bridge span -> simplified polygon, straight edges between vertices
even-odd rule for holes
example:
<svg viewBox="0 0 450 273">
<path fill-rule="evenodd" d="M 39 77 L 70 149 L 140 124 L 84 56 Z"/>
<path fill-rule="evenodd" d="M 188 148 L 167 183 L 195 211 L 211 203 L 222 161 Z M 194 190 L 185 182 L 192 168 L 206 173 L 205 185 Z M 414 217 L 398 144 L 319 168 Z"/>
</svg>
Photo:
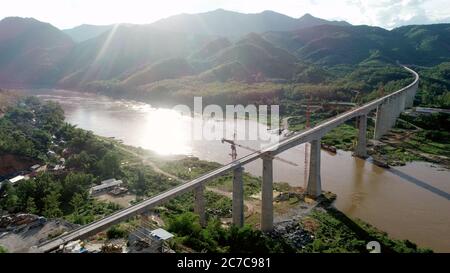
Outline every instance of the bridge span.
<svg viewBox="0 0 450 273">
<path fill-rule="evenodd" d="M 200 222 L 204 225 L 206 221 L 205 214 L 205 208 L 204 191 L 206 183 L 228 172 L 233 171 L 233 183 L 232 204 L 233 224 L 240 226 L 244 225 L 244 191 L 242 175 L 243 166 L 258 159 L 263 159 L 261 221 L 261 230 L 268 231 L 273 230 L 273 160 L 276 155 L 294 147 L 307 142 L 311 143 L 309 174 L 307 186 L 307 194 L 316 198 L 322 193 L 321 184 L 320 165 L 321 138 L 331 130 L 351 119 L 358 119 L 358 139 L 354 154 L 359 157 L 367 158 L 367 117 L 369 113 L 376 110 L 376 118 L 374 139 L 379 139 L 395 125 L 395 121 L 404 110 L 412 107 L 419 83 L 419 75 L 411 69 L 403 67 L 415 76 L 414 81 L 406 87 L 354 109 L 348 111 L 320 123 L 312 128 L 293 135 L 279 142 L 261 150 L 250 154 L 201 176 L 127 208 L 118 211 L 106 217 L 76 229 L 39 245 L 37 251 L 42 252 L 49 252 L 70 241 L 87 238 L 113 225 L 145 212 L 186 192 L 194 191 L 195 210 L 200 216 Z"/>
</svg>

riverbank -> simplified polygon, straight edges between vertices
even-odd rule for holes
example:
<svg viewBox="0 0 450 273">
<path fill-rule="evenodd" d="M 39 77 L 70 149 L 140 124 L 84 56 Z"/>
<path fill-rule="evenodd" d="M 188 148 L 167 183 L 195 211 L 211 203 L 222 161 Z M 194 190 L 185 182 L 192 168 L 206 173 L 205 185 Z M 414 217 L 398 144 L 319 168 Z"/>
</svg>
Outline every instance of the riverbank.
<svg viewBox="0 0 450 273">
<path fill-rule="evenodd" d="M 397 122 L 395 127 L 379 140 L 372 140 L 375 124 L 373 119 L 368 119 L 368 127 L 367 131 L 368 145 L 368 154 L 378 161 L 390 166 L 405 166 L 408 162 L 421 161 L 437 164 L 445 168 L 450 169 L 450 134 L 449 136 L 450 129 L 446 124 L 450 124 L 450 115 L 444 114 L 439 114 L 427 115 L 426 117 L 407 114 L 403 114 Z M 341 150 L 353 152 L 356 145 L 358 131 L 354 122 L 348 122 L 331 131 L 322 138 L 322 143 L 326 145 L 334 147 Z M 289 129 L 295 131 L 304 128 L 304 120 L 291 118 L 283 120 L 289 120 Z"/>
</svg>

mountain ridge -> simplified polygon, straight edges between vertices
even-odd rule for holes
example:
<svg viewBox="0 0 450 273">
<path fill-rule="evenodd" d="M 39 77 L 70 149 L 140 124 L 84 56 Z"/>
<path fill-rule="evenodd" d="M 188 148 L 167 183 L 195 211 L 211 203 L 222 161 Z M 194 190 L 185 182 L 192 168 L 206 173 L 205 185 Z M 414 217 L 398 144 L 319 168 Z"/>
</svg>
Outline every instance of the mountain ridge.
<svg viewBox="0 0 450 273">
<path fill-rule="evenodd" d="M 450 61 L 450 24 L 408 26 L 392 30 L 387 30 L 379 27 L 323 24 L 287 31 L 250 32 L 238 37 L 233 38 L 222 36 L 163 30 L 152 24 L 143 25 L 123 24 L 116 25 L 111 29 L 87 40 L 77 43 L 71 40 L 67 34 L 51 25 L 34 19 L 14 17 L 0 20 L 0 83 L 14 82 L 30 84 L 44 84 L 69 88 L 85 85 L 90 82 L 114 80 L 143 85 L 156 81 L 188 76 L 198 76 L 209 81 L 225 81 L 230 80 L 249 81 L 272 79 L 293 80 L 299 63 L 309 63 L 322 66 L 371 64 L 369 63 L 413 63 L 426 66 Z M 282 16 L 286 16 L 273 12 L 266 11 L 260 14 Z M 218 11 L 227 15 L 234 14 L 227 11 Z M 313 17 L 307 14 L 301 18 Z"/>
<path fill-rule="evenodd" d="M 141 25 L 148 25 L 164 31 L 181 32 L 185 33 L 209 35 L 238 37 L 251 32 L 262 32 L 272 30 L 286 31 L 323 24 L 344 25 L 352 25 L 344 21 L 330 21 L 315 17 L 308 13 L 298 18 L 294 18 L 283 14 L 268 10 L 258 13 L 243 13 L 230 11 L 222 9 L 215 10 L 196 14 L 183 13 L 163 18 L 151 23 Z M 95 25 L 83 24 L 73 28 L 62 30 L 67 34 L 76 42 L 86 41 L 112 29 L 114 25 Z M 214 19 L 220 17 L 220 22 Z"/>
</svg>

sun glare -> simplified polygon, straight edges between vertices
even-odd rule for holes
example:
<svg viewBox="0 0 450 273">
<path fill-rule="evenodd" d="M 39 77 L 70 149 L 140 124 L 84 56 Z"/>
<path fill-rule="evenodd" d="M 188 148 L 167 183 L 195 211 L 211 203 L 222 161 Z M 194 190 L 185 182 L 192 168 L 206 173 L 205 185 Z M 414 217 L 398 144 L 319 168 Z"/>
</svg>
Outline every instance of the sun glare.
<svg viewBox="0 0 450 273">
<path fill-rule="evenodd" d="M 142 126 L 145 126 L 144 130 L 146 130 L 146 139 L 142 139 L 143 147 L 147 147 L 152 150 L 162 155 L 191 154 L 192 148 L 190 144 L 191 140 L 190 127 L 191 129 L 191 119 L 183 116 L 179 113 L 173 110 L 165 109 L 154 109 L 149 111 L 146 118 L 147 122 Z"/>
</svg>

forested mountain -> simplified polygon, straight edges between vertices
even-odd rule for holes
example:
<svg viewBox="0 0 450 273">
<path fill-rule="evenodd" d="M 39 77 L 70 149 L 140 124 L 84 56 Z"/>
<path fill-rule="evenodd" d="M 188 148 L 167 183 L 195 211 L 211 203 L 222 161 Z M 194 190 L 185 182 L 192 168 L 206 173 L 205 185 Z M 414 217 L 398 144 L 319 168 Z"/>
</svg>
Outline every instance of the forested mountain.
<svg viewBox="0 0 450 273">
<path fill-rule="evenodd" d="M 426 65 L 433 65 L 450 60 L 450 24 L 439 24 L 437 25 L 428 25 L 404 27 L 390 31 L 378 27 L 360 26 L 345 27 L 326 25 L 319 26 L 288 32 L 268 32 L 263 35 L 265 39 L 293 53 L 300 59 L 326 65 L 347 64 L 357 64 L 363 62 L 377 61 L 394 62 L 399 61 L 403 63 Z"/>
<path fill-rule="evenodd" d="M 67 55 L 74 44 L 69 37 L 56 28 L 49 24 L 40 22 L 31 18 L 23 18 L 11 17 L 0 20 L 0 83 L 15 84 L 21 84 L 23 83 L 32 84 L 53 83 L 61 74 L 62 69 L 61 62 Z"/>
<path fill-rule="evenodd" d="M 107 80 L 115 78 L 124 78 L 128 77 L 130 73 L 138 73 L 140 69 L 144 69 L 148 66 L 169 58 L 180 58 L 187 57 L 211 39 L 210 37 L 199 35 L 181 35 L 177 33 L 161 31 L 145 25 L 116 25 L 112 30 L 103 34 L 96 38 L 77 44 L 67 56 L 64 62 L 65 71 L 58 84 L 69 87 L 77 84 L 84 83 L 95 80 Z"/>
<path fill-rule="evenodd" d="M 329 21 L 313 17 L 309 13 L 297 19 L 278 13 L 271 11 L 265 11 L 261 13 L 253 14 L 246 14 L 219 9 L 214 11 L 196 14 L 182 14 L 163 19 L 151 24 L 155 28 L 166 31 L 174 31 L 186 33 L 193 33 L 211 35 L 234 37 L 238 37 L 251 32 L 264 32 L 272 30 L 277 31 L 290 31 L 308 27 L 327 24 L 332 25 L 350 25 L 349 23 L 340 21 Z"/>
<path fill-rule="evenodd" d="M 241 81 L 246 82 L 258 82 L 277 79 L 287 81 L 304 81 L 316 83 L 328 77 L 324 68 L 342 65 L 379 65 L 398 62 L 423 66 L 433 66 L 450 60 L 450 24 L 407 26 L 389 31 L 378 27 L 354 26 L 341 22 L 331 22 L 306 15 L 298 19 L 268 11 L 257 14 L 243 14 L 221 10 L 193 15 L 178 15 L 147 25 L 122 24 L 98 28 L 94 26 L 84 26 L 64 32 L 50 25 L 33 19 L 7 18 L 0 22 L 0 84 L 39 84 L 69 88 L 79 88 L 97 81 L 112 81 L 129 86 L 139 86 L 163 80 L 191 77 L 207 82 Z M 74 37 L 83 42 L 74 42 L 67 36 L 68 31 Z M 231 33 L 232 29 L 240 33 Z"/>
</svg>

